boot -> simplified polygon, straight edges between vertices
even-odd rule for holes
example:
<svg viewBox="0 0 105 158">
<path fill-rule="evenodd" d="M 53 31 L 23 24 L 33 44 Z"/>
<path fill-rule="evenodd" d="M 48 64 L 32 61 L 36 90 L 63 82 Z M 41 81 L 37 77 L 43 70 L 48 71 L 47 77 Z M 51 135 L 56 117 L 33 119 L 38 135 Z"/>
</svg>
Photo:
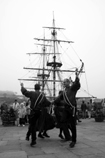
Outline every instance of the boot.
<svg viewBox="0 0 105 158">
<path fill-rule="evenodd" d="M 36 141 L 32 141 L 30 144 L 31 148 L 32 147 L 36 144 Z"/>
<path fill-rule="evenodd" d="M 45 132 L 44 131 L 43 136 L 44 136 L 48 138 L 51 137 Z"/>
<path fill-rule="evenodd" d="M 40 132 L 38 135 L 39 138 L 44 138 L 42 134 Z"/>
<path fill-rule="evenodd" d="M 63 135 L 61 134 L 57 135 L 62 139 L 64 139 Z"/>
</svg>

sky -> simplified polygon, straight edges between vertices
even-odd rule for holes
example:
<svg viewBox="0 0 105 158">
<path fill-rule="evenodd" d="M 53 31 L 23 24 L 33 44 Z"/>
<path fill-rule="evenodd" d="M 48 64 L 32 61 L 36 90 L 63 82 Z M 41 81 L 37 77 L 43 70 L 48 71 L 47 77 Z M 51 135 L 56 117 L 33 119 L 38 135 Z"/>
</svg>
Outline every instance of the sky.
<svg viewBox="0 0 105 158">
<path fill-rule="evenodd" d="M 105 57 L 105 28 L 105 0 L 0 0 L 0 90 L 5 91 L 5 90 L 12 91 L 18 94 L 21 94 L 20 89 L 20 83 L 18 79 L 22 77 L 26 71 L 22 68 L 28 65 L 29 60 L 26 55 L 26 53 L 31 52 L 35 49 L 34 41 L 33 38 L 38 37 L 43 33 L 42 26 L 51 26 L 53 17 L 54 12 L 55 21 L 58 27 L 62 27 L 66 29 L 65 34 L 68 39 L 74 42 L 72 46 L 78 56 L 84 63 L 84 67 L 85 73 L 83 79 L 85 84 L 82 84 L 82 80 L 81 83 L 83 88 L 90 94 L 98 98 L 105 98 L 105 61 L 104 63 Z"/>
</svg>

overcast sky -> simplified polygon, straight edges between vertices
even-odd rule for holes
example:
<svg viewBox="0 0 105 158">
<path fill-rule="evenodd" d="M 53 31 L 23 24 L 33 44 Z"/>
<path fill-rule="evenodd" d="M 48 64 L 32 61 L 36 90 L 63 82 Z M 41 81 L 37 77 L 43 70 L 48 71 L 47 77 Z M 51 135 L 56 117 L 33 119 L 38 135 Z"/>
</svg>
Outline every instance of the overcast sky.
<svg viewBox="0 0 105 158">
<path fill-rule="evenodd" d="M 0 0 L 0 90 L 6 90 L 13 91 L 20 94 L 20 83 L 18 79 L 25 74 L 24 73 L 23 67 L 27 65 L 28 61 L 26 55 L 27 52 L 33 52 L 35 45 L 34 46 L 35 41 L 33 39 L 34 37 L 38 37 L 43 33 L 42 26 L 51 26 L 53 17 L 53 13 L 54 11 L 55 20 L 58 27 L 63 27 L 66 29 L 65 34 L 68 39 L 74 41 L 73 48 L 78 55 L 80 59 L 82 59 L 85 65 L 85 70 L 86 74 L 84 75 L 84 79 L 87 87 L 82 87 L 92 95 L 99 98 L 105 98 L 105 47 L 105 0 Z"/>
</svg>

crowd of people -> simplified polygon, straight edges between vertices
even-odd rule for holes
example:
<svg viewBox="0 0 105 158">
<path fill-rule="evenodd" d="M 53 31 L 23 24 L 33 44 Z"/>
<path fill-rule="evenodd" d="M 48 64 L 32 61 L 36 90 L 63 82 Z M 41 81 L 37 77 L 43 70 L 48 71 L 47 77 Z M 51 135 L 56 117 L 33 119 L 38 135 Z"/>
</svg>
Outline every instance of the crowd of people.
<svg viewBox="0 0 105 158">
<path fill-rule="evenodd" d="M 28 123 L 29 123 L 30 108 L 30 104 L 29 101 L 25 102 L 25 101 L 20 103 L 16 100 L 18 99 L 16 99 L 13 104 L 10 105 L 11 109 L 12 107 L 13 109 L 16 113 L 16 125 L 19 126 L 24 126 Z"/>
</svg>

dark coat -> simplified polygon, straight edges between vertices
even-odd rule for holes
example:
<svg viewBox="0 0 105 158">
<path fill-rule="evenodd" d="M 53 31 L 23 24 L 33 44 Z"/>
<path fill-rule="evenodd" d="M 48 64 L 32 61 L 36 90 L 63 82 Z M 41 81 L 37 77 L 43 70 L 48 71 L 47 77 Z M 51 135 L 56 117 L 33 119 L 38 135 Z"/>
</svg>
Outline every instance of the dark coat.
<svg viewBox="0 0 105 158">
<path fill-rule="evenodd" d="M 80 85 L 79 78 L 76 77 L 75 81 L 73 82 L 72 86 L 69 86 L 69 87 L 65 89 L 66 93 L 67 96 L 71 104 L 76 107 L 77 103 L 76 105 L 76 96 L 77 92 L 80 88 Z M 63 101 L 64 100 L 63 96 L 63 92 L 56 98 L 55 102 L 54 100 L 55 105 L 59 105 L 59 104 L 63 97 Z"/>
<path fill-rule="evenodd" d="M 30 91 L 26 90 L 23 86 L 21 89 L 22 94 L 28 98 L 30 98 L 31 103 L 30 108 L 33 109 L 34 109 L 34 106 L 37 99 L 41 92 L 39 91 Z M 43 93 L 42 92 L 43 98 L 40 104 L 38 104 L 38 107 L 36 106 L 38 109 L 39 107 L 39 109 L 50 105 L 51 104 L 49 100 L 47 100 L 47 99 Z M 40 102 L 41 97 L 39 100 Z"/>
<path fill-rule="evenodd" d="M 85 104 L 84 101 L 81 105 L 81 110 L 85 112 L 87 108 L 86 102 Z"/>
</svg>

